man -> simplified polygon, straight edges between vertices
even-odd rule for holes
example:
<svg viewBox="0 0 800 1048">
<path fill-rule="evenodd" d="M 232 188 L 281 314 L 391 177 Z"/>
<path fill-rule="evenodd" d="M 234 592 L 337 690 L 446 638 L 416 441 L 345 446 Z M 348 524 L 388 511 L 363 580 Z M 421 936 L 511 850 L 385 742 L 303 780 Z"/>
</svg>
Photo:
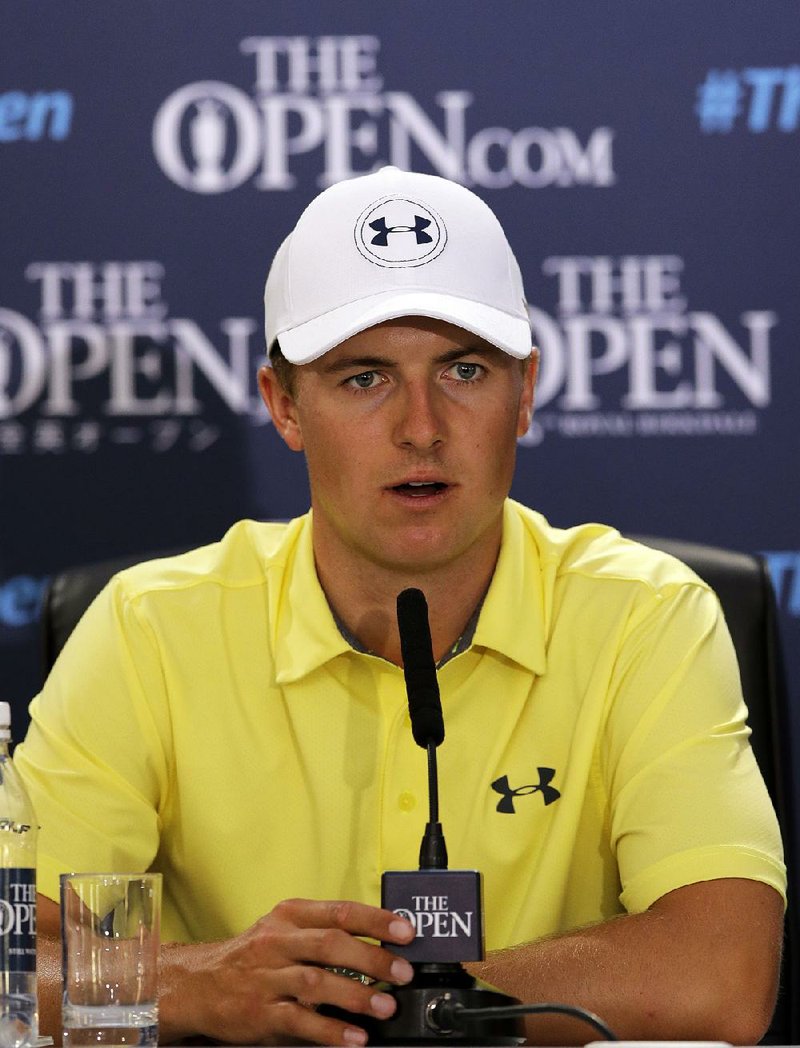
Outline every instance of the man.
<svg viewBox="0 0 800 1048">
<path fill-rule="evenodd" d="M 266 288 L 267 344 L 274 365 L 259 372 L 260 388 L 280 437 L 307 459 L 312 513 L 285 526 L 240 522 L 218 545 L 122 573 L 87 612 L 32 709 L 32 728 L 17 756 L 40 818 L 40 919 L 44 1029 L 57 1032 L 57 873 L 68 868 L 154 868 L 165 877 L 161 995 L 161 1041 L 201 1035 L 229 1042 L 364 1044 L 364 1030 L 316 1011 L 322 1003 L 381 1018 L 393 1012 L 393 999 L 331 970 L 338 965 L 403 985 L 412 969 L 387 946 L 410 941 L 411 925 L 378 908 L 380 872 L 413 865 L 424 821 L 424 760 L 410 737 L 395 612 L 396 595 L 410 585 L 424 589 L 429 606 L 448 737 L 439 754 L 451 864 L 484 869 L 489 958 L 474 971 L 521 1000 L 575 1003 L 596 1011 L 624 1038 L 759 1040 L 775 1000 L 785 883 L 776 824 L 749 747 L 735 659 L 715 598 L 687 568 L 594 524 L 562 532 L 508 498 L 517 440 L 530 425 L 536 367 L 519 269 L 492 211 L 462 186 L 392 168 L 333 187 L 313 201 L 275 257 Z M 535 1019 L 528 1028 L 531 1039 L 555 1045 L 586 1041 L 586 1030 L 572 1019 Z"/>
</svg>

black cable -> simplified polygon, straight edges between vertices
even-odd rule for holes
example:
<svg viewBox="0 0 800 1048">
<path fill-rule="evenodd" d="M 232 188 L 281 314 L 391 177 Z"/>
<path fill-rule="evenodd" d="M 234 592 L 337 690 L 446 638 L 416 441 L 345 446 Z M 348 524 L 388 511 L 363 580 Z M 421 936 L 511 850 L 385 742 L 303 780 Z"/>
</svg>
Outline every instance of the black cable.
<svg viewBox="0 0 800 1048">
<path fill-rule="evenodd" d="M 564 1014 L 583 1021 L 597 1030 L 607 1040 L 617 1042 L 618 1038 L 611 1030 L 597 1015 L 584 1008 L 562 1004 L 546 1003 L 503 1007 L 467 1008 L 457 1002 L 450 1002 L 445 999 L 440 1002 L 445 1007 L 440 1013 L 443 1022 L 447 1024 L 447 1018 L 451 1019 L 453 1025 L 459 1025 L 463 1019 L 481 1020 L 487 1018 L 511 1018 L 527 1014 L 552 1013 Z"/>
</svg>

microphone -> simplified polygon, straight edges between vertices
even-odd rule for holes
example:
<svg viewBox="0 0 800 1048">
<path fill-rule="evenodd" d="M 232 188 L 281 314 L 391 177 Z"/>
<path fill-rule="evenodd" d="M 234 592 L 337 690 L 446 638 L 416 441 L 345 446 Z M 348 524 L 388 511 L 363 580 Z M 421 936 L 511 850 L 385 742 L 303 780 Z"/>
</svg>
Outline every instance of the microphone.
<svg viewBox="0 0 800 1048">
<path fill-rule="evenodd" d="M 402 987 L 381 986 L 398 1002 L 394 1016 L 378 1022 L 360 1020 L 369 1033 L 370 1043 L 388 1045 L 434 1044 L 443 1039 L 486 1045 L 516 1045 L 524 1042 L 524 1028 L 518 1015 L 480 1015 L 486 1009 L 515 1006 L 518 1002 L 470 976 L 461 962 L 484 959 L 481 873 L 475 870 L 449 870 L 446 845 L 439 817 L 436 749 L 444 740 L 445 732 L 425 597 L 419 589 L 406 589 L 397 597 L 397 616 L 413 738 L 428 754 L 430 813 L 421 844 L 418 871 L 385 871 L 382 877 L 382 906 L 408 919 L 417 931 L 409 945 L 382 944 L 412 962 L 415 972 L 412 982 Z"/>
<path fill-rule="evenodd" d="M 429 779 L 429 817 L 421 843 L 418 870 L 385 871 L 382 877 L 382 906 L 406 917 L 416 928 L 418 934 L 409 945 L 391 948 L 412 962 L 449 963 L 484 959 L 481 874 L 474 870 L 448 870 L 447 850 L 438 810 L 438 775 L 435 749 L 444 739 L 444 724 L 429 624 L 427 603 L 421 590 L 412 588 L 402 591 L 397 598 L 397 617 L 413 738 L 419 746 L 427 750 Z"/>
<path fill-rule="evenodd" d="M 397 617 L 412 732 L 415 742 L 428 752 L 429 803 L 430 813 L 420 850 L 419 869 L 447 869 L 448 859 L 445 841 L 438 814 L 438 771 L 435 751 L 444 739 L 444 724 L 429 623 L 427 602 L 421 590 L 409 587 L 397 596 Z"/>
<path fill-rule="evenodd" d="M 411 588 L 403 591 L 397 596 L 397 617 L 412 732 L 415 742 L 421 747 L 426 748 L 430 742 L 437 748 L 442 742 L 445 734 L 441 704 L 429 626 L 427 601 L 421 590 Z"/>
<path fill-rule="evenodd" d="M 469 974 L 461 962 L 484 960 L 481 874 L 475 870 L 449 870 L 444 836 L 438 814 L 438 791 L 436 749 L 444 739 L 444 725 L 425 597 L 419 589 L 406 589 L 397 596 L 397 615 L 413 738 L 428 753 L 430 814 L 421 845 L 418 870 L 385 871 L 382 877 L 382 906 L 406 918 L 415 927 L 416 937 L 406 946 L 383 942 L 383 946 L 411 961 L 415 973 L 411 982 L 399 987 L 380 981 L 374 989 L 393 996 L 397 1004 L 395 1013 L 386 1020 L 351 1014 L 334 1006 L 322 1005 L 319 1012 L 364 1027 L 371 1045 L 415 1046 L 439 1044 L 444 1040 L 466 1045 L 515 1047 L 525 1042 L 524 1013 L 558 1012 L 579 1017 L 608 1039 L 617 1039 L 599 1017 L 580 1008 L 558 1004 L 523 1004 Z"/>
</svg>

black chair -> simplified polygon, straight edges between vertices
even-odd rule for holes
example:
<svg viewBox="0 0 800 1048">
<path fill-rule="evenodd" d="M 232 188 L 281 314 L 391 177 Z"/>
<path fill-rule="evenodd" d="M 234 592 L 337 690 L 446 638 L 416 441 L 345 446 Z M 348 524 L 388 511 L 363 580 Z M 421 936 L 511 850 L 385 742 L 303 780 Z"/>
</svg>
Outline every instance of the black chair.
<svg viewBox="0 0 800 1048">
<path fill-rule="evenodd" d="M 43 676 L 47 676 L 64 644 L 86 609 L 114 574 L 126 568 L 150 559 L 171 555 L 182 550 L 132 554 L 66 569 L 52 577 L 44 592 L 40 618 L 40 629 L 42 652 Z"/>
<path fill-rule="evenodd" d="M 781 654 L 775 594 L 766 564 L 761 557 L 683 541 L 643 536 L 630 536 L 642 543 L 669 553 L 688 565 L 713 588 L 719 598 L 737 654 L 744 697 L 748 706 L 752 746 L 775 808 L 781 828 L 789 877 L 790 903 L 786 921 L 780 995 L 771 1026 L 762 1044 L 789 1045 L 798 1043 L 800 1016 L 795 970 L 800 931 L 793 907 L 793 880 L 796 875 L 794 806 L 790 770 L 790 734 L 789 701 Z"/>
<path fill-rule="evenodd" d="M 777 812 L 783 834 L 789 875 L 794 876 L 794 827 L 789 774 L 789 730 L 788 699 L 780 655 L 774 591 L 764 561 L 755 556 L 677 540 L 636 536 L 638 541 L 671 554 L 686 563 L 715 590 L 723 608 L 737 654 L 745 699 L 748 705 L 754 751 Z M 148 558 L 140 555 L 115 559 L 62 572 L 53 578 L 44 598 L 42 617 L 45 675 L 49 671 L 57 655 L 88 604 L 116 571 Z M 800 1031 L 794 969 L 798 938 L 795 917 L 790 907 L 787 917 L 781 991 L 771 1027 L 762 1044 L 795 1045 Z"/>
</svg>

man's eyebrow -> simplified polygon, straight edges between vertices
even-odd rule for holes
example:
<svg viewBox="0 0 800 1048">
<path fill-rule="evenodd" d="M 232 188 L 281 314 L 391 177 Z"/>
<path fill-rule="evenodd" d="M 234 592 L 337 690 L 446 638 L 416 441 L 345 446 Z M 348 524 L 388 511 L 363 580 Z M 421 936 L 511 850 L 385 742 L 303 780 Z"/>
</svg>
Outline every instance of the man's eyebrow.
<svg viewBox="0 0 800 1048">
<path fill-rule="evenodd" d="M 477 355 L 484 357 L 493 357 L 502 351 L 491 345 L 479 345 L 457 347 L 441 355 L 435 359 L 435 363 L 447 363 L 461 358 L 465 356 Z"/>
<path fill-rule="evenodd" d="M 359 370 L 364 371 L 397 366 L 401 361 L 396 358 L 389 358 L 371 355 L 372 356 L 361 356 L 343 357 L 326 364 L 323 370 L 327 373 L 336 373 L 353 370 Z M 433 363 L 437 364 L 448 363 L 469 355 L 476 355 L 486 357 L 494 356 L 500 352 L 496 347 L 489 345 L 468 346 L 456 347 L 434 358 Z"/>
<path fill-rule="evenodd" d="M 396 366 L 396 360 L 374 356 L 355 356 L 340 358 L 334 361 L 327 363 L 323 370 L 328 373 L 335 373 L 348 370 L 359 369 L 363 371 Z"/>
</svg>

